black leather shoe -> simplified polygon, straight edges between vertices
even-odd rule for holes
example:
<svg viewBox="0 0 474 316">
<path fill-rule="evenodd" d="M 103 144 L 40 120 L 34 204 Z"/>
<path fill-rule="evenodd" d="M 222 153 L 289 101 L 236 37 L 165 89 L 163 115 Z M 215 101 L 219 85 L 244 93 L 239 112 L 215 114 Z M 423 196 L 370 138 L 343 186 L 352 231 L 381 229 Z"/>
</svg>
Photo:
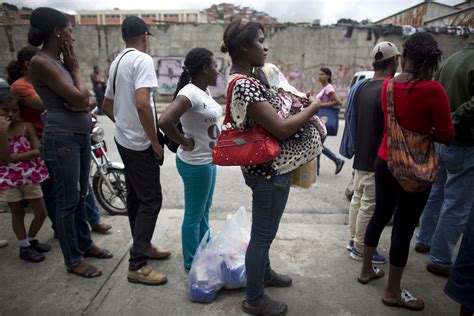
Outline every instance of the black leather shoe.
<svg viewBox="0 0 474 316">
<path fill-rule="evenodd" d="M 36 250 L 30 246 L 28 247 L 20 247 L 20 259 L 36 263 L 43 261 L 45 258 L 45 256 L 40 253 Z"/>
<path fill-rule="evenodd" d="M 41 253 L 49 252 L 51 250 L 51 246 L 46 244 L 39 243 L 39 241 L 35 239 L 36 240 L 33 240 L 29 241 L 32 248 L 36 250 Z"/>
<path fill-rule="evenodd" d="M 271 270 L 271 277 L 267 280 L 264 282 L 264 286 L 267 287 L 288 287 L 292 285 L 292 280 L 290 276 L 276 273 L 274 270 Z"/>
<path fill-rule="evenodd" d="M 427 271 L 440 276 L 448 278 L 450 275 L 451 269 L 448 267 L 444 267 L 436 265 L 432 263 L 428 263 L 426 269 L 427 267 Z"/>
</svg>

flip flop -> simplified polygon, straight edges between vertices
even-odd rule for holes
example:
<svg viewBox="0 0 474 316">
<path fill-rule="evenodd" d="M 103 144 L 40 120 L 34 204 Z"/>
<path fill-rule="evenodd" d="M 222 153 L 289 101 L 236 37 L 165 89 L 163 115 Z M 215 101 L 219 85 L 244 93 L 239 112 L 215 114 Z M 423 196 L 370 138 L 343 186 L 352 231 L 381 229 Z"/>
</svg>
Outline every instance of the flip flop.
<svg viewBox="0 0 474 316">
<path fill-rule="evenodd" d="M 86 278 L 93 278 L 98 277 L 102 275 L 102 271 L 95 267 L 95 266 L 88 264 L 87 268 L 83 271 L 82 272 L 78 272 L 74 271 L 74 268 L 69 268 L 67 269 L 68 273 L 70 273 Z"/>
<path fill-rule="evenodd" d="M 99 253 L 97 254 L 93 254 L 89 252 L 84 253 L 83 257 L 84 256 L 86 259 L 87 257 L 91 258 L 106 259 L 113 258 L 113 254 L 109 251 L 105 249 L 101 248 Z"/>
<path fill-rule="evenodd" d="M 421 300 L 413 296 L 411 293 L 404 289 L 401 293 L 401 297 L 399 301 L 397 302 L 392 302 L 386 301 L 383 297 L 382 299 L 382 303 L 387 306 L 394 307 L 398 307 L 403 308 L 414 311 L 420 311 L 424 309 L 424 304 L 423 300 Z"/>
<path fill-rule="evenodd" d="M 375 280 L 381 278 L 385 275 L 385 272 L 377 267 L 373 266 L 373 268 L 374 274 L 368 279 L 362 279 L 359 277 L 357 278 L 358 282 L 365 285 L 366 284 L 367 284 L 373 280 Z"/>
<path fill-rule="evenodd" d="M 254 308 L 250 308 L 245 305 L 246 301 L 244 300 L 242 304 L 242 309 L 245 313 L 255 315 L 285 315 L 287 311 L 287 304 L 283 302 L 272 300 L 268 295 L 264 295 L 260 304 Z"/>
</svg>

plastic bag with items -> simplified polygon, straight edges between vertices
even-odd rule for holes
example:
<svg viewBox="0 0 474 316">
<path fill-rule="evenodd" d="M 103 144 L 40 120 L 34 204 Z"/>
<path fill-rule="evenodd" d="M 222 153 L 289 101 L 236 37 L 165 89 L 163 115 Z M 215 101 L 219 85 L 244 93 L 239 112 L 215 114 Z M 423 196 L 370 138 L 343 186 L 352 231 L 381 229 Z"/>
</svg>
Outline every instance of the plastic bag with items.
<svg viewBox="0 0 474 316">
<path fill-rule="evenodd" d="M 250 221 L 244 207 L 241 207 L 233 216 L 229 216 L 221 230 L 214 236 L 210 239 L 208 233 L 202 240 L 195 255 L 189 275 L 188 291 L 190 300 L 205 303 L 211 302 L 221 288 L 233 289 L 244 287 L 246 283 L 245 264 L 245 255 L 250 238 L 250 230 L 251 226 Z"/>
</svg>

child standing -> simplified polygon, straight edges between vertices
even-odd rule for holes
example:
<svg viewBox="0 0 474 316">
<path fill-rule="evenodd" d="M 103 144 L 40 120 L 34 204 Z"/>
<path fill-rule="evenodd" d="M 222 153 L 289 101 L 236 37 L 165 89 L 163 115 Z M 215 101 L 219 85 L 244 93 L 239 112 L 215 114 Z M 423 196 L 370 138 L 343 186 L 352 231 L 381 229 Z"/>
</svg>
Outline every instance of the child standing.
<svg viewBox="0 0 474 316">
<path fill-rule="evenodd" d="M 20 121 L 19 108 L 16 97 L 10 93 L 1 93 L 0 98 L 0 201 L 7 202 L 12 214 L 12 227 L 20 243 L 20 259 L 32 262 L 42 262 L 45 258 L 42 253 L 47 252 L 52 248 L 48 245 L 39 243 L 36 237 L 47 215 L 40 184 L 49 176 L 44 163 L 39 156 L 39 142 L 32 124 Z M 25 213 L 22 201 L 28 201 L 35 213 L 27 235 L 24 220 Z"/>
</svg>

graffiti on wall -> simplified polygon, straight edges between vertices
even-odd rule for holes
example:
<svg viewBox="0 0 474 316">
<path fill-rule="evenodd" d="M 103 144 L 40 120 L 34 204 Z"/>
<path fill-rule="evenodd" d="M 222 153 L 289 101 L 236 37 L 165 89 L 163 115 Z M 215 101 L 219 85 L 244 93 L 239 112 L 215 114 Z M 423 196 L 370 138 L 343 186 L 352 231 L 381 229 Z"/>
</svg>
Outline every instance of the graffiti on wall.
<svg viewBox="0 0 474 316">
<path fill-rule="evenodd" d="M 322 87 L 319 82 L 319 78 L 320 68 L 325 67 L 329 68 L 332 72 L 332 81 L 336 91 L 336 93 L 340 98 L 344 98 L 347 96 L 353 76 L 357 71 L 371 70 L 371 66 L 367 66 L 352 64 L 353 65 L 330 64 L 319 64 L 304 68 L 301 64 L 296 63 L 290 64 L 286 64 L 278 60 L 275 64 L 276 64 L 291 84 L 299 90 L 305 92 L 311 91 L 317 94 Z"/>
<path fill-rule="evenodd" d="M 176 89 L 184 64 L 184 57 L 164 57 L 152 56 L 154 61 L 156 71 L 159 85 L 158 94 L 163 95 L 173 95 Z M 226 81 L 230 71 L 230 63 L 225 61 L 223 58 L 217 57 L 216 59 L 220 75 L 218 79 L 217 86 L 209 88 L 213 97 L 220 97 L 225 95 Z"/>
<path fill-rule="evenodd" d="M 321 67 L 327 67 L 331 69 L 332 73 L 332 80 L 337 94 L 341 99 L 346 97 L 354 74 L 358 71 L 371 70 L 371 65 L 361 65 L 353 64 L 349 65 L 333 64 L 318 64 L 307 67 L 303 67 L 300 63 L 292 63 L 288 64 L 278 60 L 275 63 L 294 87 L 303 92 L 311 91 L 317 93 L 321 88 L 318 78 Z M 164 96 L 169 96 L 174 94 L 184 63 L 184 57 L 180 56 L 176 57 L 170 57 L 152 56 L 154 63 L 159 85 L 158 94 Z M 231 63 L 220 57 L 216 57 L 220 74 L 218 81 L 217 86 L 209 88 L 213 97 L 221 97 L 225 96 L 226 82 L 230 72 Z"/>
</svg>

